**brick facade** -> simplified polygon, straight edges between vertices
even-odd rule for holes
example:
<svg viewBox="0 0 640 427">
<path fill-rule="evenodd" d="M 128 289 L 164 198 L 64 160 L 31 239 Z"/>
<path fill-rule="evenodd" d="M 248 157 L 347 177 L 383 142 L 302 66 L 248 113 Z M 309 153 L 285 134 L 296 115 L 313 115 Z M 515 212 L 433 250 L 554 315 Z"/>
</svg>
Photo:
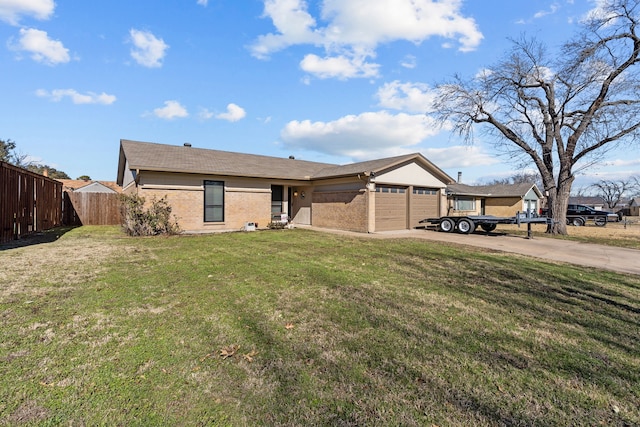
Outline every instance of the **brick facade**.
<svg viewBox="0 0 640 427">
<path fill-rule="evenodd" d="M 271 185 L 269 181 L 229 177 L 193 176 L 186 174 L 168 174 L 155 173 L 147 175 L 137 188 L 139 196 L 144 197 L 147 202 L 165 197 L 172 209 L 172 214 L 176 217 L 181 230 L 192 232 L 201 232 L 231 230 L 240 230 L 248 222 L 254 222 L 264 229 L 271 220 Z M 223 181 L 225 186 L 224 199 L 224 222 L 204 222 L 204 180 L 214 180 Z"/>
<path fill-rule="evenodd" d="M 368 221 L 367 202 L 367 193 L 363 190 L 343 190 L 345 191 L 323 192 L 314 192 L 313 196 L 312 211 L 313 218 L 312 222 L 314 226 L 360 232 L 367 232 Z"/>
</svg>

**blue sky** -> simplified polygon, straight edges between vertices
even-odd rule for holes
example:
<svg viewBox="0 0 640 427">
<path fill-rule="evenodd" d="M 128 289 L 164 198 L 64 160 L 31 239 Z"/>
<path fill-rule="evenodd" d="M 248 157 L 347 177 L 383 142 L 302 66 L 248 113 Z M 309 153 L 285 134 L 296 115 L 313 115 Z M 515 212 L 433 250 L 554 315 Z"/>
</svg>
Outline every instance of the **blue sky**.
<svg viewBox="0 0 640 427">
<path fill-rule="evenodd" d="M 496 62 L 509 46 L 508 39 L 530 34 L 555 46 L 570 37 L 582 17 L 597 5 L 595 0 L 468 0 L 187 0 L 147 1 L 0 0 L 0 95 L 0 139 L 16 141 L 19 152 L 75 177 L 86 174 L 97 180 L 115 180 L 120 138 L 179 145 L 188 142 L 197 147 L 344 164 L 351 162 L 415 152 L 422 153 L 455 179 L 459 170 L 467 184 L 513 175 L 515 165 L 492 155 L 491 146 L 481 141 L 470 147 L 434 127 L 425 114 L 433 86 L 456 73 L 469 76 Z M 606 164 L 586 172 L 575 185 L 599 179 L 614 179 L 635 174 L 640 168 L 640 150 L 609 153 Z"/>
</svg>

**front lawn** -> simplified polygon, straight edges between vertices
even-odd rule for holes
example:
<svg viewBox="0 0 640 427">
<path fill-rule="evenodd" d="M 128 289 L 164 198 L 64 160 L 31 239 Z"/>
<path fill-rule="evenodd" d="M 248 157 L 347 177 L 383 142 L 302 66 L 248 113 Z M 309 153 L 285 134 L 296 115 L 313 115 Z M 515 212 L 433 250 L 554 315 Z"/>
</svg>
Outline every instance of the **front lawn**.
<svg viewBox="0 0 640 427">
<path fill-rule="evenodd" d="M 111 227 L 82 227 L 65 232 L 56 241 L 0 251 L 0 425 L 292 425 L 466 426 L 471 425 L 640 425 L 640 277 L 543 262 L 519 256 L 421 240 L 385 240 L 343 236 L 305 230 L 283 230 L 160 238 L 129 238 Z"/>
</svg>

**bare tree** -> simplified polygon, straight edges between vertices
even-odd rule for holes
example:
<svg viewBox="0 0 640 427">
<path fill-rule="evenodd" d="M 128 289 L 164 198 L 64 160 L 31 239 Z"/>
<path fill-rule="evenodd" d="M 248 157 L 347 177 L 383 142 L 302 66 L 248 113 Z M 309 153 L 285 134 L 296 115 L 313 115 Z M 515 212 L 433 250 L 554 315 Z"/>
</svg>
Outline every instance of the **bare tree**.
<svg viewBox="0 0 640 427">
<path fill-rule="evenodd" d="M 505 178 L 497 178 L 486 182 L 486 185 L 502 185 L 525 184 L 536 184 L 540 188 L 541 181 L 538 173 L 532 172 L 522 171 L 515 174 L 509 177 Z"/>
<path fill-rule="evenodd" d="M 600 197 L 610 210 L 611 209 L 615 208 L 621 201 L 623 197 L 627 195 L 628 192 L 634 189 L 634 178 L 630 178 L 627 180 L 619 180 L 615 181 L 611 180 L 602 180 L 596 183 L 591 186 L 595 191 L 598 197 Z M 635 180 L 637 180 L 636 176 Z"/>
<path fill-rule="evenodd" d="M 0 140 L 0 160 L 14 165 L 20 167 L 26 167 L 31 163 L 26 161 L 28 157 L 27 155 L 20 153 L 16 150 L 16 143 L 10 139 L 5 140 Z"/>
<path fill-rule="evenodd" d="M 475 125 L 492 138 L 498 151 L 523 164 L 534 164 L 540 173 L 554 224 L 549 227 L 549 233 L 566 234 L 566 211 L 575 173 L 600 161 L 606 152 L 623 144 L 636 144 L 640 138 L 640 40 L 638 32 L 640 8 L 637 0 L 604 0 L 602 6 L 585 21 L 576 37 L 563 45 L 560 52 L 549 52 L 543 44 L 534 39 L 513 40 L 513 49 L 494 66 L 467 80 L 457 75 L 452 81 L 440 85 L 433 115 L 442 123 L 450 123 L 457 134 L 473 143 Z"/>
</svg>

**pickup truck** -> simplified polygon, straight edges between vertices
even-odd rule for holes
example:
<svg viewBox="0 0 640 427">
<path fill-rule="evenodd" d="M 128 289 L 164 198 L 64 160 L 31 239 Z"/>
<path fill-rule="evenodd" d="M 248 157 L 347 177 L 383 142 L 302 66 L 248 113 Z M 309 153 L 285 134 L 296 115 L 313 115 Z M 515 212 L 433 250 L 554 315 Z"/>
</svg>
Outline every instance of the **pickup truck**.
<svg viewBox="0 0 640 427">
<path fill-rule="evenodd" d="M 608 221 L 608 217 L 609 213 L 605 211 L 600 211 L 588 206 L 573 204 L 568 204 L 566 219 L 568 225 L 583 226 L 588 221 L 593 221 L 596 226 L 604 226 Z M 540 216 L 547 216 L 548 212 L 548 209 L 544 208 L 540 210 Z"/>
</svg>

